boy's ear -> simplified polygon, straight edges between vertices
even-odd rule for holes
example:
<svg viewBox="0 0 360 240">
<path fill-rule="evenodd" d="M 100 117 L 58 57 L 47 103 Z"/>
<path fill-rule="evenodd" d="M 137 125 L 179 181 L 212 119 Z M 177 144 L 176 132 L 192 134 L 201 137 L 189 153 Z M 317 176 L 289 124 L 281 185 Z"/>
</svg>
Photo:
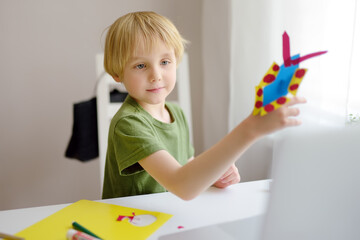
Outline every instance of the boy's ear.
<svg viewBox="0 0 360 240">
<path fill-rule="evenodd" d="M 119 77 L 113 76 L 112 76 L 115 81 L 120 83 L 121 81 Z"/>
</svg>

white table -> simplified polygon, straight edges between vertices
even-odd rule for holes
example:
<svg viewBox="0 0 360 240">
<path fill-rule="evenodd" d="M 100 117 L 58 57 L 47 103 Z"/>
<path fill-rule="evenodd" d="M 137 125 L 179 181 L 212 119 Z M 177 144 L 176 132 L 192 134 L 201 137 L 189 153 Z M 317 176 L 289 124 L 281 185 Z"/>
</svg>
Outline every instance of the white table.
<svg viewBox="0 0 360 240">
<path fill-rule="evenodd" d="M 212 187 L 192 201 L 184 201 L 169 192 L 165 193 L 153 194 L 111 199 L 103 200 L 98 200 L 102 202 L 151 211 L 165 212 L 174 216 L 149 238 L 150 239 L 158 239 L 159 236 L 184 230 L 192 229 L 205 226 L 239 219 L 243 219 L 264 213 L 269 194 L 269 186 L 270 180 L 261 180 L 263 181 L 246 182 L 233 185 L 225 189 L 220 189 Z M 0 231 L 9 234 L 14 234 L 35 223 L 63 208 L 70 204 L 57 205 L 38 207 L 0 211 Z"/>
</svg>

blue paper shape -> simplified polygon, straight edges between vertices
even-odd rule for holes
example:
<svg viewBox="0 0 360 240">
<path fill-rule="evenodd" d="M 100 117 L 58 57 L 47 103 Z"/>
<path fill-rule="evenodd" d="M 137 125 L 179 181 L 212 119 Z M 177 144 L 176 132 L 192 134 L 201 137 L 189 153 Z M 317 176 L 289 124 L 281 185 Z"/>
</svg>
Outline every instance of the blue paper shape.
<svg viewBox="0 0 360 240">
<path fill-rule="evenodd" d="M 280 67 L 280 69 L 275 81 L 264 87 L 263 92 L 264 90 L 263 99 L 263 106 L 265 106 L 270 103 L 288 94 L 288 88 L 292 78 L 297 68 L 298 69 L 300 64 L 287 66 L 286 68 L 283 63 Z M 300 53 L 291 57 L 292 60 L 300 57 Z"/>
</svg>

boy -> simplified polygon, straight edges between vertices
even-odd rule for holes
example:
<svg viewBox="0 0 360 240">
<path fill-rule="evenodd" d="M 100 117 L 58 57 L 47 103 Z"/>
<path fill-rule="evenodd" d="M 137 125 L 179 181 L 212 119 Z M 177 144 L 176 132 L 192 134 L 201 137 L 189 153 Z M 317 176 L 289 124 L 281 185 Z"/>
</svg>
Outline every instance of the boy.
<svg viewBox="0 0 360 240">
<path fill-rule="evenodd" d="M 223 188 L 240 181 L 240 176 L 234 163 L 252 143 L 265 135 L 285 127 L 299 125 L 301 121 L 291 117 L 299 115 L 299 110 L 288 106 L 305 102 L 303 98 L 294 98 L 285 106 L 263 117 L 251 115 L 236 127 L 218 143 L 208 150 L 194 158 L 194 151 L 189 140 L 189 131 L 185 116 L 177 105 L 166 102 L 166 98 L 174 88 L 176 81 L 176 68 L 181 59 L 184 49 L 185 41 L 174 26 L 168 19 L 153 12 L 134 12 L 122 16 L 111 25 L 108 31 L 105 45 L 104 66 L 106 71 L 118 82 L 124 85 L 129 94 L 122 106 L 113 118 L 110 125 L 103 191 L 103 198 L 109 198 L 169 191 L 185 200 L 191 200 L 212 185 Z"/>
</svg>

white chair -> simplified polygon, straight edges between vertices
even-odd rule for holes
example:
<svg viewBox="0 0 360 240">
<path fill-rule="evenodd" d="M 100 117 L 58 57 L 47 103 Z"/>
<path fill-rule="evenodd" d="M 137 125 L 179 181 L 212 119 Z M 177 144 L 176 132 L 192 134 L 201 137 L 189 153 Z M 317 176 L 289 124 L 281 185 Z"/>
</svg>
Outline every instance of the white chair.
<svg viewBox="0 0 360 240">
<path fill-rule="evenodd" d="M 109 126 L 112 118 L 117 111 L 121 107 L 121 103 L 116 103 L 110 102 L 109 92 L 115 88 L 122 92 L 126 91 L 122 85 L 114 81 L 112 77 L 105 72 L 103 65 L 104 54 L 102 53 L 96 55 L 96 73 L 98 81 L 96 90 L 97 100 L 97 110 L 98 132 L 99 151 L 100 167 L 100 183 L 101 191 L 102 193 L 104 174 Z M 185 52 L 182 61 L 179 65 L 177 71 L 177 83 L 173 92 L 169 97 L 169 101 L 176 102 L 180 105 L 184 112 L 189 123 L 190 135 L 192 142 L 192 126 L 191 103 L 190 88 L 189 75 L 188 56 Z"/>
</svg>

